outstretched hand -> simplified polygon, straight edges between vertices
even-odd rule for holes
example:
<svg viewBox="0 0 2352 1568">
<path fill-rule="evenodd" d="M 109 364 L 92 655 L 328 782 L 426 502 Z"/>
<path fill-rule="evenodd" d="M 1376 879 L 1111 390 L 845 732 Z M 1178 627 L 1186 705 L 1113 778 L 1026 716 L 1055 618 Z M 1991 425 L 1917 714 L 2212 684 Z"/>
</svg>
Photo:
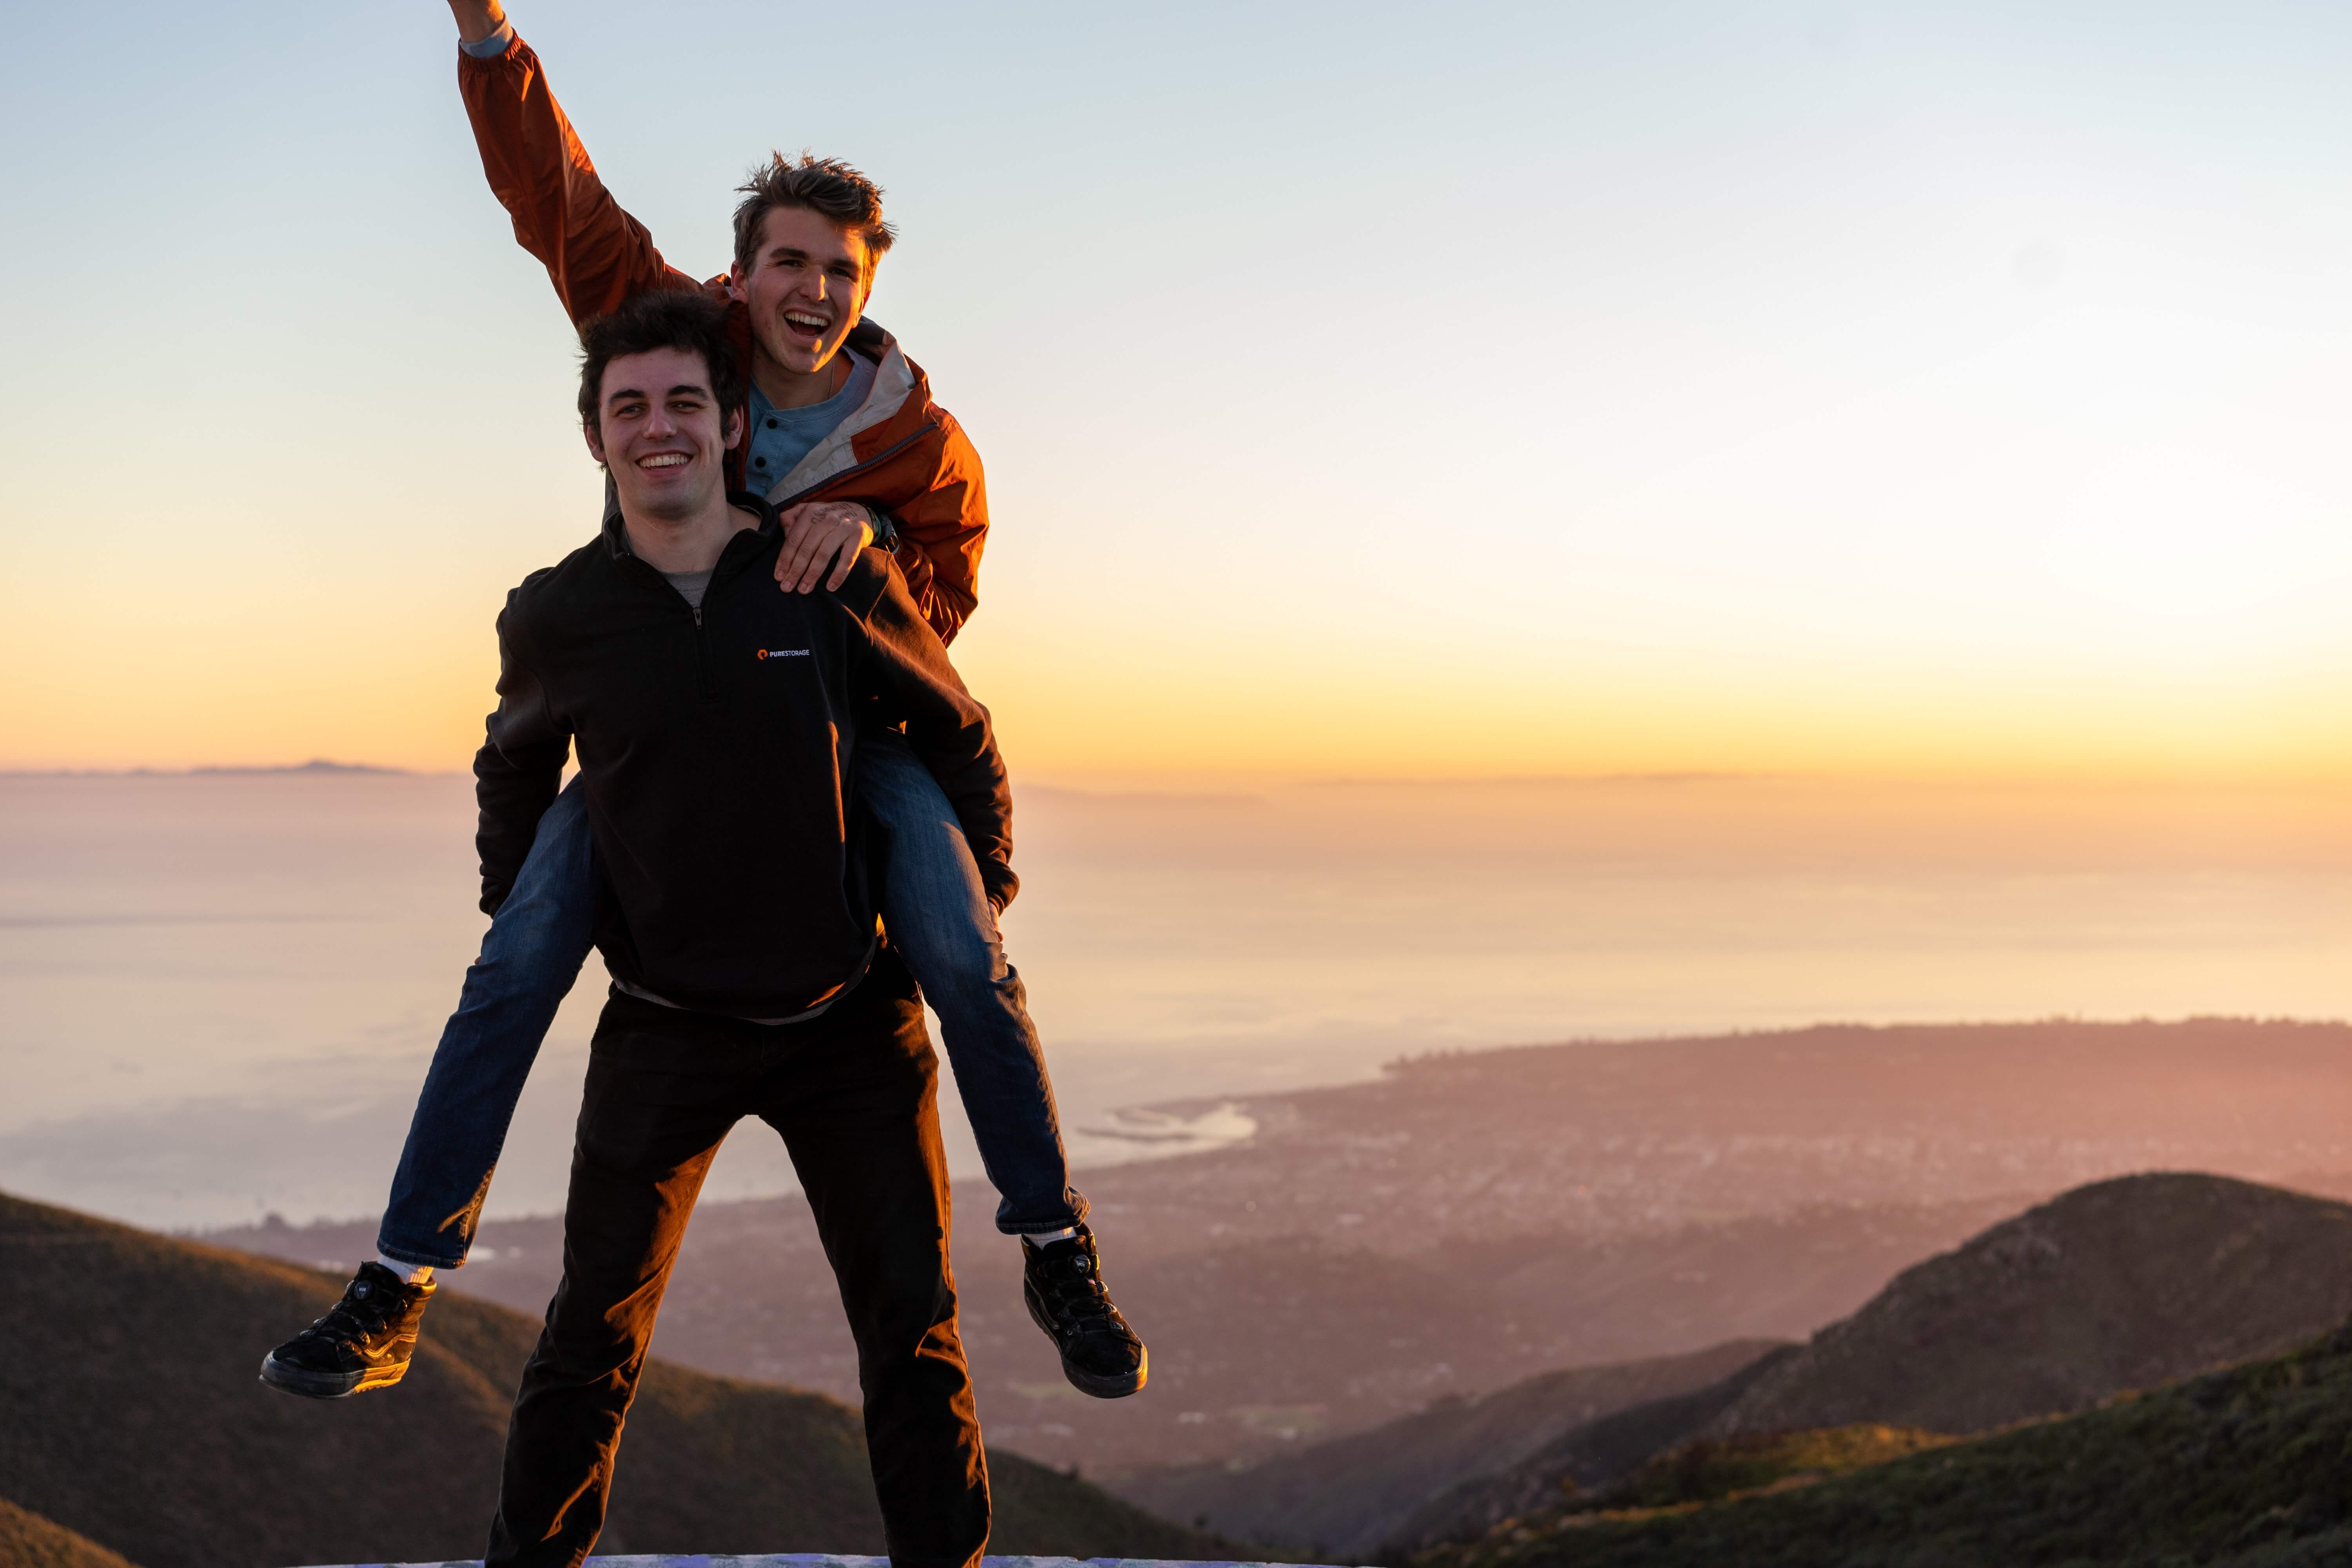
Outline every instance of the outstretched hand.
<svg viewBox="0 0 2352 1568">
<path fill-rule="evenodd" d="M 449 0 L 450 7 L 459 28 L 462 43 L 479 44 L 496 32 L 506 19 L 499 0 Z"/>
<path fill-rule="evenodd" d="M 845 582 L 857 556 L 876 537 L 869 510 L 856 502 L 814 501 L 794 506 L 781 513 L 785 541 L 775 567 L 775 578 L 783 591 L 813 592 L 822 578 L 827 590 L 837 590 Z"/>
</svg>

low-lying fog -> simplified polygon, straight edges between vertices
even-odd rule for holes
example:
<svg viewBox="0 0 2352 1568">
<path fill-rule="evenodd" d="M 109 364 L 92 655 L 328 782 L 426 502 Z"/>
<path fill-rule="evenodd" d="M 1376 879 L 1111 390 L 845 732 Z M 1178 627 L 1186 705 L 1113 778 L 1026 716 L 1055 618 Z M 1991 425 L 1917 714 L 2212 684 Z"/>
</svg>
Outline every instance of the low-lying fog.
<svg viewBox="0 0 2352 1568">
<path fill-rule="evenodd" d="M 1796 779 L 1685 778 L 1457 785 L 1273 784 L 1212 795 L 1025 789 L 1016 823 L 1024 891 L 1008 921 L 1082 1163 L 1100 1163 L 1245 1135 L 1247 1121 L 1213 1109 L 1217 1095 L 1365 1077 L 1393 1056 L 1450 1047 L 1849 1021 L 2352 1014 L 2352 819 L 2342 790 L 1868 785 Z M 0 778 L 0 1187 L 160 1226 L 367 1214 L 379 1206 L 418 1079 L 484 921 L 474 910 L 470 781 L 463 776 L 303 773 Z M 558 1206 L 576 1082 L 603 983 L 593 959 L 534 1076 L 489 1208 L 496 1216 Z M 734 1140 L 707 1189 L 714 1198 L 779 1192 L 792 1184 L 772 1138 Z M 949 1115 L 958 1174 L 979 1172 L 956 1113 Z M 1116 1114 L 1168 1100 L 1207 1100 L 1178 1117 Z"/>
</svg>

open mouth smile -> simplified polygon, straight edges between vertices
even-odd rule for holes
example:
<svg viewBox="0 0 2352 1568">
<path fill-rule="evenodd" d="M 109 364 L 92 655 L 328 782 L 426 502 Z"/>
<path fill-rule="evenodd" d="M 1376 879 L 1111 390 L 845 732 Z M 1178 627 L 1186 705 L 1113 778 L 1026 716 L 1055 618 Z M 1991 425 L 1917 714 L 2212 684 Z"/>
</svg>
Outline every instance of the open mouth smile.
<svg viewBox="0 0 2352 1568">
<path fill-rule="evenodd" d="M 657 472 L 685 466 L 691 460 L 688 454 L 675 452 L 664 452 L 653 454 L 636 460 L 636 466 L 642 470 Z"/>
<path fill-rule="evenodd" d="M 806 311 L 789 310 L 782 313 L 782 321 L 788 330 L 813 340 L 820 339 L 832 323 L 829 318 Z"/>
</svg>

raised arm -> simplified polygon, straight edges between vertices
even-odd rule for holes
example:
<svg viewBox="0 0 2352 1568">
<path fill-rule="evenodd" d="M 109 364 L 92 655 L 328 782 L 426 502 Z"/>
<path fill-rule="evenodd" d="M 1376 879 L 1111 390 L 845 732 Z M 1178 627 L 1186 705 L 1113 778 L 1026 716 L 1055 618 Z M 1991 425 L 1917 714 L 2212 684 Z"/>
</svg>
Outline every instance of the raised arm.
<svg viewBox="0 0 2352 1568">
<path fill-rule="evenodd" d="M 543 68 L 531 48 L 514 33 L 497 0 L 449 0 L 464 45 L 484 47 L 503 34 L 505 47 L 486 58 L 466 47 L 459 51 L 459 85 L 491 189 L 511 217 L 518 242 L 545 265 L 559 299 L 575 324 L 608 312 L 632 296 L 653 288 L 698 289 L 701 284 L 667 265 L 643 226 L 620 207 L 603 184 L 572 127 L 548 89 Z"/>
<path fill-rule="evenodd" d="M 499 621 L 500 673 L 498 685 L 499 705 L 486 721 L 486 739 L 475 760 L 478 818 L 477 841 L 482 877 L 481 910 L 494 915 L 510 891 L 530 852 L 541 817 L 557 795 L 571 735 L 552 711 L 540 681 L 517 653 L 509 635 L 512 599 Z"/>
<path fill-rule="evenodd" d="M 449 0 L 451 11 L 459 29 L 461 45 L 471 47 L 483 45 L 495 34 L 507 28 L 507 19 L 501 4 L 497 0 Z"/>
<path fill-rule="evenodd" d="M 873 704 L 873 717 L 886 724 L 903 722 L 912 749 L 942 787 L 973 854 L 990 901 L 1001 911 L 1017 891 L 1018 879 L 1011 868 L 1011 801 L 1008 778 L 987 711 L 964 688 L 938 637 L 911 599 L 889 556 L 871 548 L 865 552 L 838 598 L 858 618 L 864 633 L 852 672 L 853 697 Z"/>
</svg>

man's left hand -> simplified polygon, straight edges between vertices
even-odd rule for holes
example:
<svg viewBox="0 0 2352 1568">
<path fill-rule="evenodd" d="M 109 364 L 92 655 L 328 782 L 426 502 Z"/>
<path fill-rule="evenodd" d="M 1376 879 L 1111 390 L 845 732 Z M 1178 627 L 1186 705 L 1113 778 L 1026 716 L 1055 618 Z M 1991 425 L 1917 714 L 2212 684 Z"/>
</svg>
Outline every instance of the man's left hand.
<svg viewBox="0 0 2352 1568">
<path fill-rule="evenodd" d="M 797 505 L 781 513 L 785 541 L 775 568 L 775 577 L 783 591 L 813 592 L 822 578 L 827 590 L 838 590 L 845 581 L 859 552 L 876 538 L 870 513 L 865 506 L 855 502 L 814 501 Z"/>
</svg>

